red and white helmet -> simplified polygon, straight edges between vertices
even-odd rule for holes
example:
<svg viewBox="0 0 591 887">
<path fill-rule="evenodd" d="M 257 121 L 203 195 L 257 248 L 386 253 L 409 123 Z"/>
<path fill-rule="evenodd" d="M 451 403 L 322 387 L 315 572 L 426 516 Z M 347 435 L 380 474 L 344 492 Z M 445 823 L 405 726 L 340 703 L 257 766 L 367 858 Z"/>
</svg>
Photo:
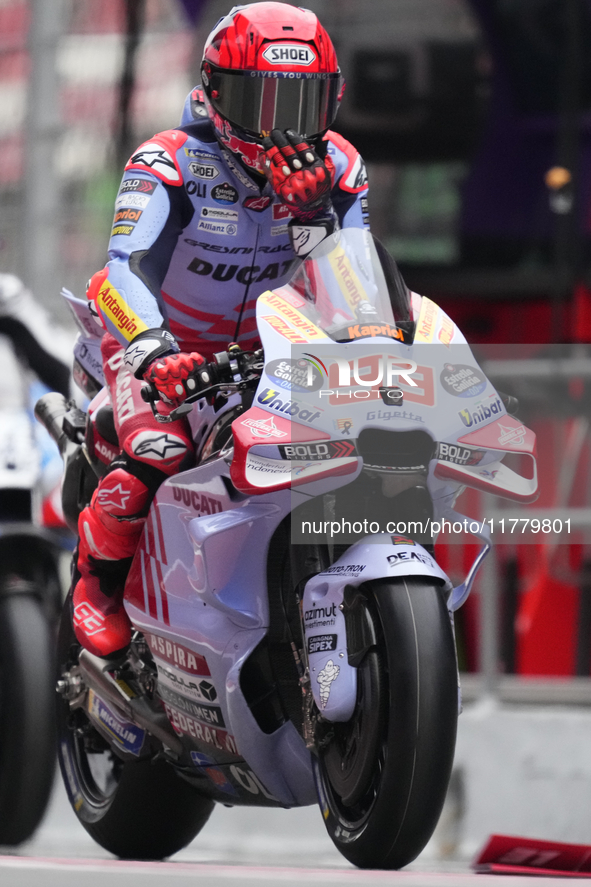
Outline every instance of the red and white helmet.
<svg viewBox="0 0 591 887">
<path fill-rule="evenodd" d="M 259 161 L 261 139 L 275 129 L 291 129 L 309 140 L 325 132 L 334 121 L 342 93 L 343 83 L 334 48 L 328 34 L 311 11 L 278 2 L 261 2 L 233 8 L 216 26 L 206 41 L 201 72 L 206 106 L 219 140 L 251 169 L 263 173 Z"/>
</svg>

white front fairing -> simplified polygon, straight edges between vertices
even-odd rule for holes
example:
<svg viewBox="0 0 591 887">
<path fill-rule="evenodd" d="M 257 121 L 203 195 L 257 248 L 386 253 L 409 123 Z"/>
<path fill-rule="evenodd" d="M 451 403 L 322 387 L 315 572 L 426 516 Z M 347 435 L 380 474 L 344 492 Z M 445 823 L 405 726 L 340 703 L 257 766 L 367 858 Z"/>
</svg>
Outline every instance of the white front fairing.
<svg viewBox="0 0 591 887">
<path fill-rule="evenodd" d="M 353 544 L 328 570 L 315 576 L 306 583 L 303 599 L 304 631 L 310 671 L 311 688 L 318 708 L 326 720 L 347 722 L 353 714 L 357 696 L 357 669 L 349 664 L 348 659 L 346 625 L 343 610 L 344 593 L 347 586 L 358 586 L 367 581 L 386 578 L 399 579 L 407 575 L 432 577 L 451 589 L 451 583 L 434 559 L 420 544 L 393 544 L 391 538 L 384 533 L 367 537 Z"/>
</svg>

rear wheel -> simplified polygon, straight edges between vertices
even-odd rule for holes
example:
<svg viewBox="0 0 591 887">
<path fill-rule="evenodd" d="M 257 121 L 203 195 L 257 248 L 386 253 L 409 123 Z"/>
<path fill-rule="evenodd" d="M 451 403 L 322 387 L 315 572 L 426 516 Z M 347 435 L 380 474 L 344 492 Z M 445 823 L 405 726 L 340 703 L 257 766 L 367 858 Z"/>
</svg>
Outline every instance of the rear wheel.
<svg viewBox="0 0 591 887">
<path fill-rule="evenodd" d="M 192 787 L 180 779 L 168 763 L 149 759 L 130 761 L 121 760 L 92 726 L 82 709 L 71 712 L 66 700 L 58 698 L 58 756 L 70 802 L 81 824 L 97 843 L 113 854 L 125 859 L 162 859 L 175 853 L 190 843 L 206 823 L 213 809 L 213 802 L 203 797 Z M 76 663 L 79 649 L 72 627 L 71 616 L 71 600 L 69 596 L 63 611 L 58 642 L 59 676 Z"/>
<path fill-rule="evenodd" d="M 55 729 L 53 695 L 53 648 L 52 627 L 44 612 L 41 593 L 29 582 L 13 578 L 4 578 L 0 594 L 0 845 L 17 845 L 31 837 L 41 820 L 47 805 L 55 769 Z"/>
<path fill-rule="evenodd" d="M 314 763 L 319 800 L 327 829 L 338 850 L 352 863 L 363 868 L 397 869 L 411 862 L 422 851 L 434 831 L 442 809 L 451 772 L 455 746 L 458 703 L 456 657 L 451 623 L 441 587 L 422 577 L 408 577 L 400 581 L 378 580 L 363 585 L 364 602 L 377 642 L 367 652 L 358 670 L 358 698 L 356 710 L 349 723 L 332 725 Z"/>
</svg>

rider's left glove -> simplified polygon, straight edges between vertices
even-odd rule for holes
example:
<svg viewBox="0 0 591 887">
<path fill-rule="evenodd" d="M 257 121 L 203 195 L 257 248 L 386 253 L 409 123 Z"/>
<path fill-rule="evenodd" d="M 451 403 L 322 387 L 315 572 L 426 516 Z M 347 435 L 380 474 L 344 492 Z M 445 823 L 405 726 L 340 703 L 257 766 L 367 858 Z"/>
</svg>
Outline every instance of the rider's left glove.
<svg viewBox="0 0 591 887">
<path fill-rule="evenodd" d="M 264 150 L 263 163 L 265 174 L 273 189 L 282 202 L 289 206 L 295 219 L 307 222 L 320 214 L 326 213 L 330 206 L 330 195 L 332 186 L 331 177 L 334 167 L 330 158 L 321 159 L 312 146 L 293 130 L 286 130 L 285 134 L 276 129 L 261 142 Z"/>
<path fill-rule="evenodd" d="M 163 400 L 168 404 L 178 406 L 190 395 L 195 393 L 202 387 L 201 382 L 197 375 L 197 371 L 206 363 L 202 355 L 197 352 L 172 354 L 158 359 L 144 372 L 143 377 L 146 381 L 155 386 Z"/>
<path fill-rule="evenodd" d="M 198 371 L 205 363 L 205 359 L 198 352 L 180 353 L 178 344 L 172 334 L 162 329 L 151 329 L 138 334 L 127 347 L 124 357 L 124 362 L 137 379 L 143 379 L 156 387 L 163 401 L 170 405 L 178 406 L 191 394 L 207 386 L 207 380 L 200 378 Z"/>
</svg>

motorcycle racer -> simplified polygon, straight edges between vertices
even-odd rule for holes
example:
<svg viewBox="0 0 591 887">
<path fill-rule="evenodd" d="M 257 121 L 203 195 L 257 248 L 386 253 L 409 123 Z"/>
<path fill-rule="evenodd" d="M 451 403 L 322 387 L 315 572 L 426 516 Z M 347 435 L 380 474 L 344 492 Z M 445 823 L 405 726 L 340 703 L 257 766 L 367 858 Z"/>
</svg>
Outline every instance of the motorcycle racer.
<svg viewBox="0 0 591 887">
<path fill-rule="evenodd" d="M 246 349 L 256 345 L 255 302 L 263 291 L 283 285 L 292 276 L 294 263 L 337 227 L 360 227 L 367 224 L 367 179 L 362 158 L 348 142 L 329 128 L 335 118 L 344 85 L 331 40 L 313 12 L 274 1 L 233 8 L 216 26 L 206 41 L 201 71 L 202 85 L 190 92 L 179 128 L 157 134 L 139 147 L 127 163 L 117 198 L 107 266 L 91 279 L 87 295 L 105 332 L 100 347 L 121 451 L 79 518 L 78 576 L 73 598 L 75 632 L 80 643 L 97 656 L 115 656 L 130 643 L 130 624 L 122 604 L 123 586 L 155 491 L 164 479 L 188 466 L 194 457 L 191 433 L 184 418 L 167 425 L 165 432 L 141 397 L 144 380 L 154 384 L 169 411 L 197 388 L 195 373 L 212 355 L 234 341 Z"/>
</svg>

